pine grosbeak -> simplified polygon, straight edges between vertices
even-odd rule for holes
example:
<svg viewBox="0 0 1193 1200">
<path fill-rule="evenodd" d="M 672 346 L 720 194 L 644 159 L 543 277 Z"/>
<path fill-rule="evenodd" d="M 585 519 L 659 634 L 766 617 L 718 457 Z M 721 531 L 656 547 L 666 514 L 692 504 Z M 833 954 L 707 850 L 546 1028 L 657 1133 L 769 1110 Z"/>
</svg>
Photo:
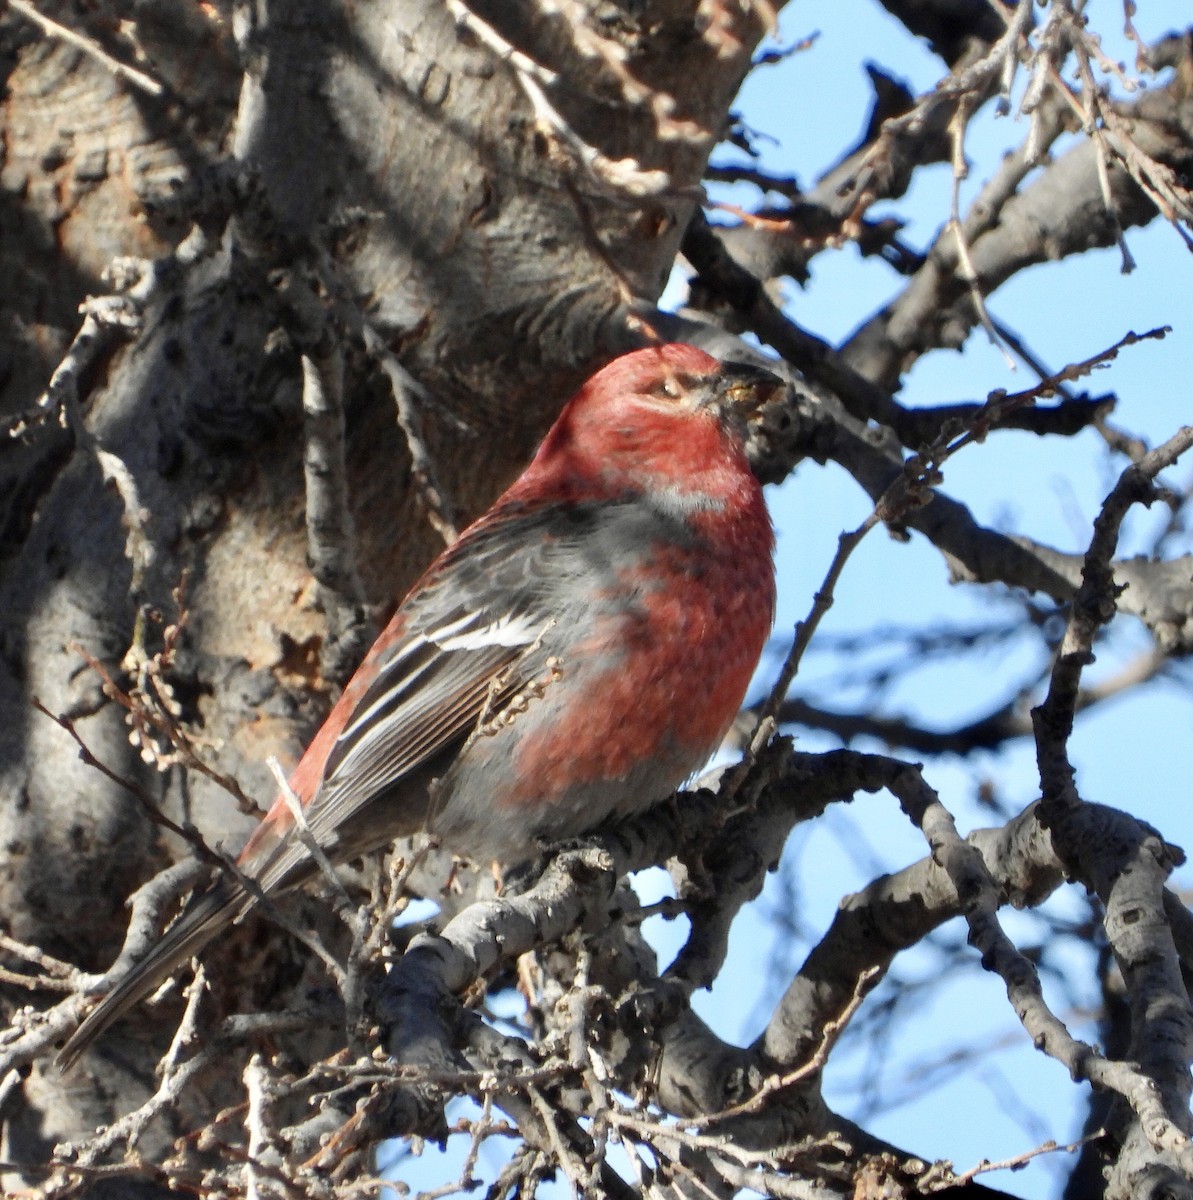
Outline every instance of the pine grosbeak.
<svg viewBox="0 0 1193 1200">
<path fill-rule="evenodd" d="M 716 749 L 739 708 L 772 622 L 775 596 L 772 525 L 742 446 L 748 419 L 782 385 L 765 371 L 718 361 L 692 346 L 673 344 L 627 353 L 596 373 L 567 405 L 523 474 L 424 574 L 373 645 L 301 759 L 290 780 L 314 837 L 332 860 L 341 862 L 425 828 L 458 854 L 510 864 L 529 858 L 542 841 L 576 836 L 668 797 Z M 190 905 L 157 945 L 88 1016 L 59 1057 L 64 1064 L 256 900 L 233 878 L 223 878 Z M 240 854 L 238 868 L 267 894 L 302 883 L 318 870 L 279 798 Z"/>
</svg>

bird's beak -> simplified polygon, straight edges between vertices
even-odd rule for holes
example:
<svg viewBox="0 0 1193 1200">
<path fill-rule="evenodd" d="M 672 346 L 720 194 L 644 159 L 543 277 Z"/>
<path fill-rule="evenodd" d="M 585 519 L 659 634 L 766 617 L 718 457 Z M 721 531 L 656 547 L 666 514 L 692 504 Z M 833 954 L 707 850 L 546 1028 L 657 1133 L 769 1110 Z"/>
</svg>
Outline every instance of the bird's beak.
<svg viewBox="0 0 1193 1200">
<path fill-rule="evenodd" d="M 709 399 L 711 405 L 746 421 L 757 415 L 766 404 L 785 390 L 786 385 L 778 376 L 766 370 L 752 365 L 730 362 L 725 363 Z"/>
</svg>

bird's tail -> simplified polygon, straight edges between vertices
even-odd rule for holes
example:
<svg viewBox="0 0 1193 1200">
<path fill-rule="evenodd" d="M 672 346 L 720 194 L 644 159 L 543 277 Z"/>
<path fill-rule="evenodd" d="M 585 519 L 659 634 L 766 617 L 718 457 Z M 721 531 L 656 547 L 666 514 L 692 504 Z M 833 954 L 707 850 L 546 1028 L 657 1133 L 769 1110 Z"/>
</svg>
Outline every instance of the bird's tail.
<svg viewBox="0 0 1193 1200">
<path fill-rule="evenodd" d="M 88 1015 L 66 1042 L 56 1059 L 59 1069 L 66 1070 L 117 1020 L 145 997 L 212 939 L 218 931 L 252 905 L 253 899 L 231 880 L 219 879 L 208 891 L 196 896 L 145 958 L 133 965 L 128 972 Z"/>
</svg>

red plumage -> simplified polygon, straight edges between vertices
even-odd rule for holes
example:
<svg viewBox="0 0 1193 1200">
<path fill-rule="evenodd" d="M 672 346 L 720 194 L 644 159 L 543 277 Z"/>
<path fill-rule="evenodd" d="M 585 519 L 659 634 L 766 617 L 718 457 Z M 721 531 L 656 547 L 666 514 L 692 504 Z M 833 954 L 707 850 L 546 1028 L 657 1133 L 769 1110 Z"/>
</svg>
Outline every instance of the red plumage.
<svg viewBox="0 0 1193 1200">
<path fill-rule="evenodd" d="M 743 444 L 748 418 L 781 385 L 764 371 L 719 362 L 692 346 L 668 345 L 625 354 L 594 375 L 566 406 L 526 470 L 501 498 L 429 567 L 374 643 L 289 780 L 315 838 L 332 859 L 340 862 L 426 828 L 459 854 L 511 863 L 533 856 L 538 842 L 574 836 L 643 809 L 670 794 L 713 753 L 736 714 L 771 625 L 774 605 L 773 535 L 759 485 L 747 463 Z M 221 879 L 192 905 L 80 1026 L 59 1057 L 69 1064 L 108 1026 L 254 901 L 235 880 Z M 238 867 L 267 893 L 302 883 L 316 870 L 280 798 L 241 851 Z"/>
</svg>

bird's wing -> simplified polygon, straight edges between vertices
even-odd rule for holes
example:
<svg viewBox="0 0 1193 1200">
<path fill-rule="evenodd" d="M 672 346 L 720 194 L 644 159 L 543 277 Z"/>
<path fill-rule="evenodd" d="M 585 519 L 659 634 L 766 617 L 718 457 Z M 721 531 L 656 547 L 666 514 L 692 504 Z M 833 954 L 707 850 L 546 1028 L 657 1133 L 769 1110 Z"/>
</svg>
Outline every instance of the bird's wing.
<svg viewBox="0 0 1193 1200">
<path fill-rule="evenodd" d="M 368 802 L 426 767 L 439 755 L 460 744 L 501 713 L 513 697 L 549 670 L 549 660 L 565 623 L 571 632 L 590 615 L 561 598 L 561 584 L 588 576 L 603 556 L 594 546 L 607 517 L 593 504 L 530 513 L 501 513 L 468 531 L 410 593 L 395 618 L 401 632 L 379 655 L 374 676 L 354 706 L 326 758 L 320 783 L 303 812 L 316 841 L 331 849 Z M 258 842 L 259 865 L 251 871 L 267 891 L 294 882 L 293 872 L 307 857 L 304 849 L 280 827 Z M 399 834 L 408 814 L 392 808 L 390 819 L 369 824 L 379 843 Z"/>
<path fill-rule="evenodd" d="M 500 712 L 511 695 L 527 683 L 542 662 L 541 641 L 549 620 L 496 618 L 476 610 L 439 629 L 434 628 L 402 638 L 363 697 L 331 749 L 319 798 L 314 803 L 326 811 L 311 814 L 315 834 L 326 820 L 337 827 L 368 798 L 383 791 Z"/>
</svg>

